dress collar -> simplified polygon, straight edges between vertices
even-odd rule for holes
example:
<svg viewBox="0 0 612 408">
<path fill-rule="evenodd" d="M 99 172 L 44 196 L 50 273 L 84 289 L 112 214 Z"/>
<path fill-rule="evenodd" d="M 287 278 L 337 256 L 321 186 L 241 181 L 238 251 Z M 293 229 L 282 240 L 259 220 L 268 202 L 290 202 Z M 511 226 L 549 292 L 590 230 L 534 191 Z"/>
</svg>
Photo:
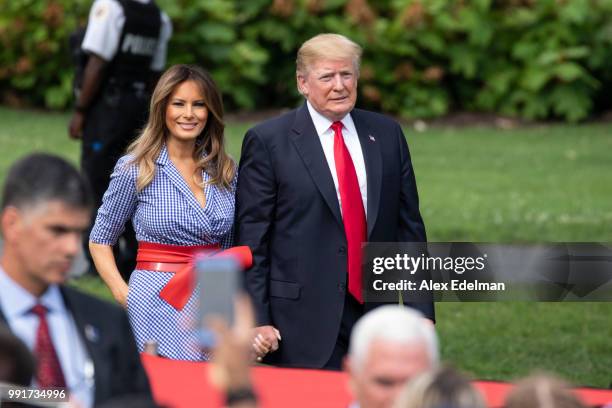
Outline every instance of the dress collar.
<svg viewBox="0 0 612 408">
<path fill-rule="evenodd" d="M 161 166 L 167 165 L 170 160 L 168 153 L 166 144 L 164 143 L 160 152 L 156 160 L 157 165 L 163 165 Z"/>
</svg>

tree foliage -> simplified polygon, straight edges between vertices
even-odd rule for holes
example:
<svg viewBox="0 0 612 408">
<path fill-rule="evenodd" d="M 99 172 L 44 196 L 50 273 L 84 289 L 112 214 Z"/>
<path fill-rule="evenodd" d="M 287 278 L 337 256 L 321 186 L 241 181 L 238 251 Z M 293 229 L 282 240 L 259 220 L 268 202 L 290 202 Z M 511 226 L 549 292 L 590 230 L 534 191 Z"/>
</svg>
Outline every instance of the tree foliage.
<svg viewBox="0 0 612 408">
<path fill-rule="evenodd" d="M 209 70 L 220 86 L 230 109 L 255 109 L 295 105 L 301 99 L 295 88 L 295 53 L 303 41 L 320 32 L 341 32 L 361 44 L 365 49 L 360 78 L 360 105 L 411 118 L 426 118 L 442 115 L 452 110 L 487 111 L 532 119 L 558 118 L 573 122 L 584 119 L 596 109 L 595 100 L 611 106 L 605 95 L 612 89 L 612 0 L 217 0 L 157 0 L 173 19 L 174 33 L 169 49 L 169 63 L 196 63 Z M 0 5 L 0 92 L 5 102 L 60 108 L 68 106 L 71 100 L 72 69 L 67 47 L 67 36 L 87 17 L 87 0 L 10 0 Z"/>
</svg>

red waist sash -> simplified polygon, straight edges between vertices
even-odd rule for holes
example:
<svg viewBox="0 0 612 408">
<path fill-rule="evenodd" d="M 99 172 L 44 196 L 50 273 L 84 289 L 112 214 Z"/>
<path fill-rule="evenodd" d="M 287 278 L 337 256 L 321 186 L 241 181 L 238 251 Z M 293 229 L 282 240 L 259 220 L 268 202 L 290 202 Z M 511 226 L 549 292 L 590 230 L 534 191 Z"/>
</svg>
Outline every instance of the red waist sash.
<svg viewBox="0 0 612 408">
<path fill-rule="evenodd" d="M 195 285 L 194 272 L 193 268 L 196 255 L 220 257 L 232 256 L 245 270 L 252 265 L 252 255 L 248 246 L 233 247 L 219 252 L 219 244 L 203 246 L 187 246 L 171 245 L 143 242 L 139 242 L 136 269 L 142 270 L 170 272 L 175 274 L 168 282 L 160 292 L 159 297 L 178 310 L 182 310 L 189 299 Z"/>
</svg>

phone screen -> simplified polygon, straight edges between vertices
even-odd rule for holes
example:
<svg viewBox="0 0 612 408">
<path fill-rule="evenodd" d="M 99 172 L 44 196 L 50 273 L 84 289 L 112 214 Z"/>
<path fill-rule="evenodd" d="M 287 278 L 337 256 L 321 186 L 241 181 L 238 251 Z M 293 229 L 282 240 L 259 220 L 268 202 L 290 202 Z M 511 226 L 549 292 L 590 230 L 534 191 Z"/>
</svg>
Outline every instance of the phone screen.
<svg viewBox="0 0 612 408">
<path fill-rule="evenodd" d="M 240 269 L 238 262 L 229 257 L 206 257 L 196 260 L 195 267 L 199 291 L 199 297 L 197 318 L 199 334 L 198 335 L 201 346 L 209 348 L 214 346 L 215 341 L 213 333 L 204 325 L 206 317 L 213 315 L 223 318 L 230 326 L 233 324 L 234 316 L 234 301 L 238 292 L 241 290 Z"/>
</svg>

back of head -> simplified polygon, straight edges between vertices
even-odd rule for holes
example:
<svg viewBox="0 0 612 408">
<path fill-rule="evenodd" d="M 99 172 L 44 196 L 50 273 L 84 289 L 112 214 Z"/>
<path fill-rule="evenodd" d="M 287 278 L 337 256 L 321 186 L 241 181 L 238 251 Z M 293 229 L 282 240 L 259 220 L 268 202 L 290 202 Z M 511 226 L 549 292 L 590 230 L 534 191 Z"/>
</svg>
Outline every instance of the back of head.
<svg viewBox="0 0 612 408">
<path fill-rule="evenodd" d="M 31 382 L 34 372 L 35 364 L 34 357 L 22 341 L 9 331 L 7 327 L 0 325 L 0 382 L 23 386 L 29 386 Z"/>
<path fill-rule="evenodd" d="M 423 316 L 415 310 L 407 307 L 396 305 L 386 305 L 377 308 L 363 316 L 355 325 L 351 334 L 349 354 L 354 366 L 359 367 L 364 361 L 371 344 L 376 340 L 380 340 L 410 345 L 420 341 L 424 344 L 432 367 L 437 366 L 439 360 L 438 341 L 433 325 L 427 322 Z"/>
<path fill-rule="evenodd" d="M 321 59 L 338 60 L 349 59 L 353 61 L 355 72 L 359 72 L 360 61 L 362 53 L 362 48 L 357 44 L 343 35 L 330 33 L 320 34 L 304 42 L 298 51 L 296 62 L 296 69 L 298 74 L 302 75 L 306 75 L 309 67 L 313 65 L 316 61 Z"/>
<path fill-rule="evenodd" d="M 91 209 L 93 203 L 88 183 L 75 167 L 60 157 L 44 153 L 35 153 L 22 158 L 12 165 L 8 172 L 5 182 L 1 200 L 0 211 L 10 206 L 22 209 L 32 208 L 51 201 L 59 201 L 72 208 L 85 209 Z"/>
<path fill-rule="evenodd" d="M 509 394 L 506 401 L 506 408 L 585 408 L 585 406 L 571 390 L 568 384 L 556 377 L 546 374 L 537 374 L 519 381 L 514 389 Z"/>
<path fill-rule="evenodd" d="M 473 387 L 468 378 L 459 372 L 452 368 L 447 366 L 436 370 L 424 373 L 419 376 L 408 383 L 398 398 L 394 406 L 396 408 L 485 408 L 486 406 L 482 397 L 478 391 Z"/>
</svg>

